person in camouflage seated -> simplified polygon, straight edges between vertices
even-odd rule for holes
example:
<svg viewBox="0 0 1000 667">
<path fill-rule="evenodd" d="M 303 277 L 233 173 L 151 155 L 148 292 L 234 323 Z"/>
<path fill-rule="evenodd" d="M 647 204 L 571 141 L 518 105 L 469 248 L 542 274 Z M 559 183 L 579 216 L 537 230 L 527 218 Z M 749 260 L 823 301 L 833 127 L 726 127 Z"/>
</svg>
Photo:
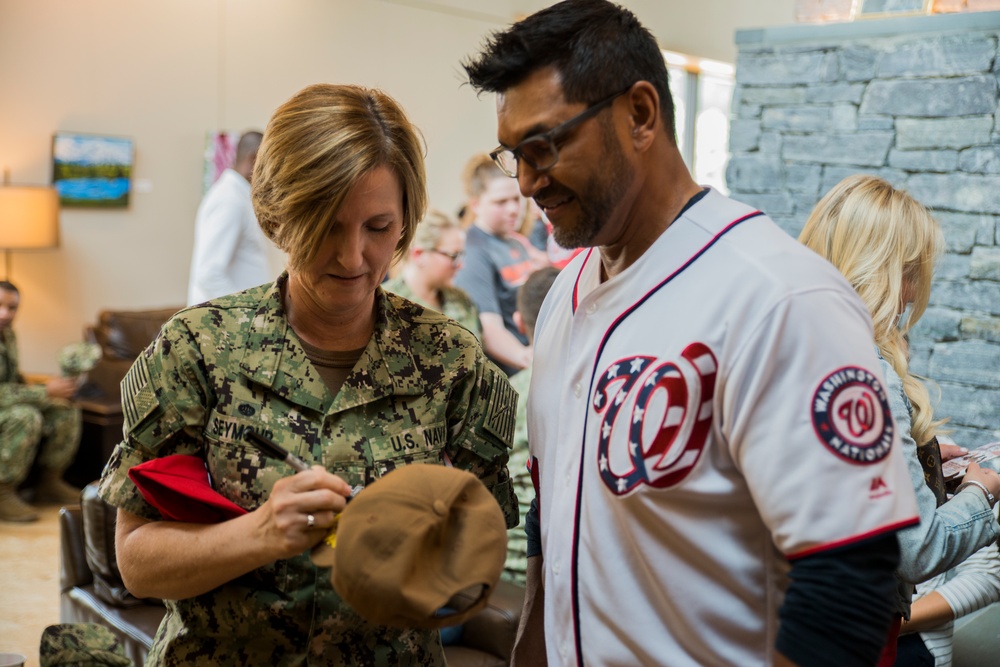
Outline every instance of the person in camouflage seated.
<svg viewBox="0 0 1000 667">
<path fill-rule="evenodd" d="M 402 267 L 398 275 L 383 284 L 386 290 L 448 315 L 482 339 L 482 330 L 478 310 L 466 292 L 454 286 L 454 277 L 462 262 L 465 246 L 465 232 L 456 220 L 439 211 L 431 210 L 417 226 L 406 263 Z"/>
<path fill-rule="evenodd" d="M 0 281 L 0 521 L 29 522 L 39 519 L 37 512 L 17 495 L 18 486 L 26 479 L 36 458 L 40 469 L 39 483 L 35 488 L 34 500 L 41 503 L 74 504 L 79 502 L 79 491 L 62 480 L 63 473 L 73 460 L 79 446 L 81 430 L 81 410 L 71 402 L 78 385 L 75 377 L 53 377 L 43 385 L 27 385 L 20 372 L 17 341 L 12 325 L 21 301 L 18 288 L 8 281 Z"/>
<path fill-rule="evenodd" d="M 253 174 L 252 194 L 257 217 L 266 235 L 288 254 L 288 269 L 273 283 L 183 310 L 168 321 L 123 380 L 124 435 L 102 475 L 100 496 L 118 508 L 116 546 L 122 578 L 134 596 L 163 598 L 168 612 L 154 639 L 147 665 L 444 665 L 438 630 L 380 628 L 361 618 L 332 589 L 329 570 L 312 564 L 308 550 L 323 539 L 350 495 L 395 468 L 413 463 L 450 464 L 478 475 L 497 500 L 510 527 L 519 515 L 506 466 L 513 431 L 516 396 L 501 370 L 488 361 L 474 335 L 445 316 L 382 290 L 380 284 L 393 256 L 403 256 L 427 204 L 421 141 L 399 105 L 379 90 L 324 84 L 306 87 L 277 109 L 266 129 Z M 249 513 L 221 523 L 197 524 L 166 521 L 142 496 L 126 473 L 135 464 L 175 454 L 203 457 L 214 489 Z M 253 430 L 313 465 L 302 473 L 264 456 L 244 439 Z"/>
<path fill-rule="evenodd" d="M 531 365 L 510 377 L 511 384 L 519 396 L 516 417 L 513 445 L 508 464 L 520 511 L 519 526 L 508 530 L 508 553 L 503 574 L 504 579 L 523 585 L 526 581 L 527 556 L 532 550 L 525 532 L 526 515 L 529 505 L 534 501 L 535 491 L 527 465 L 529 456 L 527 418 L 526 411 L 527 397 L 531 379 Z M 545 297 L 559 272 L 555 267 L 544 267 L 533 272 L 518 290 L 517 299 L 517 310 L 514 314 L 514 320 L 531 345 L 534 339 L 535 322 Z"/>
</svg>

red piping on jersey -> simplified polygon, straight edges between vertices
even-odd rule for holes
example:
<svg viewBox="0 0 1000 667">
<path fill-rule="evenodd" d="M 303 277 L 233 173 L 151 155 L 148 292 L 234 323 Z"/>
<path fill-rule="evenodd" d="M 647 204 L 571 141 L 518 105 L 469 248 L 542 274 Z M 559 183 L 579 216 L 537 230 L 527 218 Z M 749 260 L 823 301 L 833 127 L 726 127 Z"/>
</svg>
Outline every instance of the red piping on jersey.
<svg viewBox="0 0 1000 667">
<path fill-rule="evenodd" d="M 578 274 L 574 283 L 572 298 L 572 311 L 575 315 L 578 305 L 578 291 L 580 278 L 584 269 L 592 254 L 594 249 L 590 248 L 588 251 L 586 256 L 581 264 Z"/>
<path fill-rule="evenodd" d="M 919 515 L 910 519 L 898 522 L 841 540 L 813 547 L 790 555 L 786 555 L 786 559 L 790 561 L 809 556 L 833 549 L 858 543 L 876 536 L 891 532 L 895 532 L 908 527 L 918 524 L 920 521 Z"/>
<path fill-rule="evenodd" d="M 571 591 L 574 640 L 578 667 L 584 666 L 580 625 L 579 586 L 578 571 L 583 476 L 585 468 L 587 422 L 589 418 L 589 409 L 586 413 L 583 429 L 584 435 L 580 450 L 581 457 L 576 496 L 571 567 Z M 721 230 L 697 252 L 676 270 L 665 278 L 615 319 L 605 334 L 595 354 L 592 373 L 587 397 L 592 395 L 599 361 L 603 350 L 614 331 L 636 310 L 652 296 L 690 266 L 726 234 L 740 224 L 750 219 L 764 215 L 758 210 L 738 218 Z M 592 248 L 582 263 L 574 284 L 572 308 L 575 315 L 578 302 L 578 289 L 583 270 L 593 253 Z"/>
</svg>

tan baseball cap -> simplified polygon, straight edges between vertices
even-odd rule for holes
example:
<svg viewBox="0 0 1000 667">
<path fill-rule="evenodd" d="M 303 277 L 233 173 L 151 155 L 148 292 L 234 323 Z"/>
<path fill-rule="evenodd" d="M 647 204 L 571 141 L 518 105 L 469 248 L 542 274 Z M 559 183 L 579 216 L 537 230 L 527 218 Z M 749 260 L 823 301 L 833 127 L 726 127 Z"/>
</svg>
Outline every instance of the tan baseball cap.
<svg viewBox="0 0 1000 667">
<path fill-rule="evenodd" d="M 410 464 L 388 473 L 355 496 L 339 518 L 333 557 L 332 584 L 339 595 L 364 618 L 373 624 L 410 628 L 436 628 L 459 624 L 485 606 L 500 577 L 506 557 L 506 524 L 496 500 L 477 477 L 466 471 L 440 465 Z"/>
</svg>

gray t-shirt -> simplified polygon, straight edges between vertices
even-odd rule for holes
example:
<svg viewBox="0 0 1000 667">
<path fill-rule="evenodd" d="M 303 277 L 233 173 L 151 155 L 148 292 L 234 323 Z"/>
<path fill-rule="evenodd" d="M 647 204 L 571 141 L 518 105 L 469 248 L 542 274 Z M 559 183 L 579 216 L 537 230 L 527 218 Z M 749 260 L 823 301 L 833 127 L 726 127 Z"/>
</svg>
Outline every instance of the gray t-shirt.
<svg viewBox="0 0 1000 667">
<path fill-rule="evenodd" d="M 499 238 L 475 226 L 471 226 L 467 233 L 465 262 L 455 276 L 455 284 L 469 295 L 481 313 L 497 313 L 501 315 L 506 329 L 515 335 L 524 345 L 528 340 L 518 331 L 513 319 L 516 308 L 517 291 L 534 269 L 526 248 L 515 238 Z"/>
</svg>

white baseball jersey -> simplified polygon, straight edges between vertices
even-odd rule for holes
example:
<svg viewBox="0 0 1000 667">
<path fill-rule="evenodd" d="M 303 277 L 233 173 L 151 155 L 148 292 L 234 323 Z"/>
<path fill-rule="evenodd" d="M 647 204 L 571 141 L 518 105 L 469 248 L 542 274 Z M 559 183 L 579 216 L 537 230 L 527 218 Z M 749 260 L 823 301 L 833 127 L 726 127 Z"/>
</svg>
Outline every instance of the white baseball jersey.
<svg viewBox="0 0 1000 667">
<path fill-rule="evenodd" d="M 771 663 L 790 560 L 916 523 L 916 504 L 881 380 L 868 311 L 838 272 L 759 213 L 712 190 L 680 216 L 633 267 L 601 284 L 598 250 L 582 253 L 563 271 L 547 297 L 537 324 L 532 387 L 529 393 L 529 440 L 537 469 L 544 564 L 546 634 L 549 665 L 762 665 Z"/>
</svg>

